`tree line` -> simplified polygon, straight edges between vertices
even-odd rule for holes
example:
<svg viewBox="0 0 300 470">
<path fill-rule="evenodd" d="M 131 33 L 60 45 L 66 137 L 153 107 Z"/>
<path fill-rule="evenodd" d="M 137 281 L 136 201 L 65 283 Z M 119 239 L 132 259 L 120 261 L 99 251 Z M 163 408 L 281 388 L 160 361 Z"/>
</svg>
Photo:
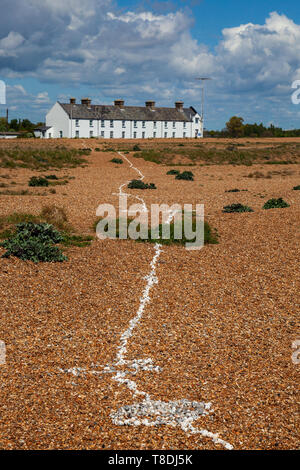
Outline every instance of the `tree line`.
<svg viewBox="0 0 300 470">
<path fill-rule="evenodd" d="M 216 131 L 212 130 L 203 132 L 205 137 L 223 137 L 238 138 L 245 137 L 249 138 L 254 137 L 300 137 L 300 129 L 289 130 L 285 130 L 272 124 L 268 127 L 264 126 L 263 123 L 257 124 L 258 123 L 250 124 L 244 124 L 244 120 L 242 117 L 234 116 L 229 119 L 230 120 L 226 123 L 226 127 L 220 131 Z"/>
</svg>

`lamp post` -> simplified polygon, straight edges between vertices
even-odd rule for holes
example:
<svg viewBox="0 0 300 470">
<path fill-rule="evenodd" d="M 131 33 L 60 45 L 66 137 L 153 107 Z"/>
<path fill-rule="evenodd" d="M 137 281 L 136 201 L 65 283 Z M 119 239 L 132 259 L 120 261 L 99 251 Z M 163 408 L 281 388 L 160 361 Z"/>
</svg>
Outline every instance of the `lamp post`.
<svg viewBox="0 0 300 470">
<path fill-rule="evenodd" d="M 196 80 L 198 80 L 202 82 L 202 97 L 201 112 L 201 116 L 203 132 L 204 134 L 204 85 L 205 81 L 210 80 L 212 80 L 212 78 L 208 77 L 197 77 Z"/>
</svg>

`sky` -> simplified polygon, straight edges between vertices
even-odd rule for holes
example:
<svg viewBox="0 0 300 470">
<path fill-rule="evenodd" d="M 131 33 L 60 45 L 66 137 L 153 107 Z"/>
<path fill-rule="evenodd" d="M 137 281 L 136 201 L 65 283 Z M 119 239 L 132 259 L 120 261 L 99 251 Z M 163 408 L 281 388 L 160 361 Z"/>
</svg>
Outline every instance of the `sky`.
<svg viewBox="0 0 300 470">
<path fill-rule="evenodd" d="M 155 100 L 158 106 L 173 106 L 175 101 L 181 99 L 188 106 L 201 110 L 201 84 L 195 79 L 200 76 L 213 78 L 205 84 L 205 128 L 221 130 L 232 115 L 242 116 L 246 122 L 262 122 L 267 125 L 273 124 L 287 129 L 300 128 L 300 106 L 292 103 L 292 83 L 300 78 L 300 4 L 294 0 L 253 0 L 249 2 L 233 0 L 180 0 L 160 1 L 142 0 L 26 0 L 1 0 L 0 33 L 0 78 L 6 85 L 6 105 L 0 103 L 0 116 L 4 116 L 8 106 L 10 118 L 28 118 L 35 122 L 44 121 L 46 113 L 56 101 L 67 102 L 72 95 L 78 99 L 89 96 L 94 104 L 112 104 L 114 99 L 123 98 L 128 105 L 143 105 L 146 100 Z"/>
</svg>

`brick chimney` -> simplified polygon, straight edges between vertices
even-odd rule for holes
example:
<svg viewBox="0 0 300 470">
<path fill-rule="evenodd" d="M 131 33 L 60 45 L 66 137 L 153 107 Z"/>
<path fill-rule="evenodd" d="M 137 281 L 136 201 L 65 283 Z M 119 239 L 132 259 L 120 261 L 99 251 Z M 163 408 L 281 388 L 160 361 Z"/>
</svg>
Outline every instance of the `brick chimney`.
<svg viewBox="0 0 300 470">
<path fill-rule="evenodd" d="M 116 99 L 118 100 L 114 100 L 114 106 L 121 108 L 125 107 L 124 106 L 124 100 L 120 99 Z"/>
<path fill-rule="evenodd" d="M 81 100 L 81 104 L 84 105 L 88 106 L 88 108 L 91 104 L 91 99 L 87 98 L 82 98 Z"/>
<path fill-rule="evenodd" d="M 181 112 L 183 111 L 183 107 L 184 103 L 183 101 L 176 101 L 175 104 L 176 109 Z"/>
<path fill-rule="evenodd" d="M 72 98 L 74 97 L 70 98 L 70 104 L 76 104 L 76 98 Z"/>
<path fill-rule="evenodd" d="M 147 108 L 148 108 L 152 110 L 155 108 L 155 101 L 149 100 L 145 102 L 146 109 Z"/>
</svg>

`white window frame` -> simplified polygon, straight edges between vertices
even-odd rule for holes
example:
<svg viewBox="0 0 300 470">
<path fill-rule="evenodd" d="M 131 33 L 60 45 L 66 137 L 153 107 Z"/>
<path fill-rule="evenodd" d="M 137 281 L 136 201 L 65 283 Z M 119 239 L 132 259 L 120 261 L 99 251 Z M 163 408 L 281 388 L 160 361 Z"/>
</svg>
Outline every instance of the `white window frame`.
<svg viewBox="0 0 300 470">
<path fill-rule="evenodd" d="M 124 119 L 122 122 L 122 128 L 126 128 L 126 122 Z"/>
<path fill-rule="evenodd" d="M 110 137 L 111 139 L 114 138 L 114 134 L 113 131 L 110 131 Z"/>
<path fill-rule="evenodd" d="M 134 128 L 137 128 L 137 120 L 134 120 Z"/>
<path fill-rule="evenodd" d="M 89 127 L 93 127 L 94 126 L 93 121 L 93 119 L 90 119 L 89 122 Z"/>
<path fill-rule="evenodd" d="M 110 120 L 110 128 L 113 128 L 114 126 L 114 120 Z"/>
<path fill-rule="evenodd" d="M 79 127 L 79 119 L 76 119 L 75 122 L 75 126 L 78 127 Z"/>
<path fill-rule="evenodd" d="M 105 120 L 101 120 L 101 127 L 104 128 L 105 126 Z"/>
</svg>

